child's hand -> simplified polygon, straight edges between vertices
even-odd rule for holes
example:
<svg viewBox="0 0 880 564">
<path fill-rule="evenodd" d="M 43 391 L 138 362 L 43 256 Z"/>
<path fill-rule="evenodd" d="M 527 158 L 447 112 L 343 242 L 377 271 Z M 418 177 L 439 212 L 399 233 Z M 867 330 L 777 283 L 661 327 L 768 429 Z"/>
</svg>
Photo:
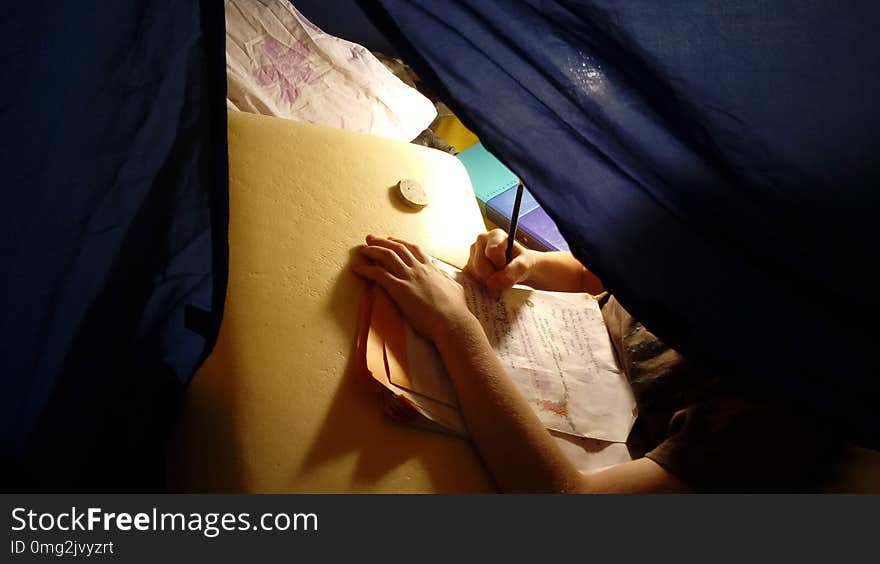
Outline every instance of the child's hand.
<svg viewBox="0 0 880 564">
<path fill-rule="evenodd" d="M 500 229 L 494 229 L 487 233 L 480 234 L 470 249 L 470 257 L 465 271 L 489 288 L 499 290 L 508 288 L 528 278 L 535 263 L 534 252 L 527 249 L 515 240 L 510 263 L 506 264 L 505 257 L 507 245 L 507 233 Z"/>
<path fill-rule="evenodd" d="M 380 238 L 368 234 L 365 245 L 358 247 L 351 267 L 355 273 L 380 285 L 389 295 L 416 331 L 435 342 L 441 337 L 443 331 L 459 326 L 463 322 L 475 321 L 466 304 L 463 288 L 434 265 L 428 256 L 419 246 L 394 238 Z"/>
</svg>

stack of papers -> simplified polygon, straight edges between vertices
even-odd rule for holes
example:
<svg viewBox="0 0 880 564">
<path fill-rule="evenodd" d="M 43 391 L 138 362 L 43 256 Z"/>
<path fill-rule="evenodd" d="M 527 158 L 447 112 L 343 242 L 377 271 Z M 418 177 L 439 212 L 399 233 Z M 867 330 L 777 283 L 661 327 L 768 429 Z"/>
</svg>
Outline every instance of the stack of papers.
<svg viewBox="0 0 880 564">
<path fill-rule="evenodd" d="M 438 261 L 434 261 L 446 274 L 462 285 L 469 308 L 479 320 L 493 348 L 512 379 L 544 425 L 555 434 L 618 443 L 626 442 L 636 416 L 636 404 L 627 380 L 617 365 L 612 346 L 596 300 L 590 294 L 537 291 L 520 285 L 502 292 L 490 291 L 455 268 Z M 382 387 L 385 410 L 397 420 L 465 436 L 467 431 L 452 384 L 437 350 L 431 342 L 418 335 L 403 318 L 384 290 L 372 285 L 366 295 L 358 334 L 357 353 L 361 370 Z"/>
</svg>

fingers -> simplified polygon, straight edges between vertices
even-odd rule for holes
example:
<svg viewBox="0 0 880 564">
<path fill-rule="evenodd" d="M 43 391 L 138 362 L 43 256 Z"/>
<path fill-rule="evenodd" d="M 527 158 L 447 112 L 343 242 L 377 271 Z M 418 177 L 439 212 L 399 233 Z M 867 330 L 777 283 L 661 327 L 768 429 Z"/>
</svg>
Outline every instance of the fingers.
<svg viewBox="0 0 880 564">
<path fill-rule="evenodd" d="M 371 235 L 367 235 L 366 240 L 367 244 L 372 247 L 379 247 L 387 249 L 393 252 L 406 266 L 415 266 L 417 260 L 407 244 L 402 241 L 389 238 L 382 238 Z"/>
<path fill-rule="evenodd" d="M 387 290 L 392 287 L 402 282 L 395 277 L 386 269 L 382 266 L 374 264 L 362 255 L 358 254 L 352 259 L 351 268 L 354 273 L 364 278 L 372 281 L 378 284 Z"/>
<path fill-rule="evenodd" d="M 508 235 L 503 230 L 499 229 L 494 229 L 485 235 L 486 240 L 484 253 L 486 258 L 493 264 L 495 270 L 499 271 L 505 268 L 506 264 L 506 252 Z"/>
<path fill-rule="evenodd" d="M 492 274 L 485 282 L 487 287 L 491 289 L 501 290 L 509 288 L 525 279 L 528 274 L 529 266 L 525 256 L 521 255 L 513 260 L 503 269 Z"/>
<path fill-rule="evenodd" d="M 407 266 L 399 255 L 392 250 L 381 246 L 363 245 L 357 249 L 357 255 L 362 257 L 383 268 L 398 278 L 406 278 L 406 272 Z"/>
<path fill-rule="evenodd" d="M 418 246 L 396 238 L 382 238 L 367 234 L 366 240 L 367 244 L 357 247 L 352 263 L 352 268 L 355 273 L 374 281 L 384 286 L 395 281 L 399 283 L 400 281 L 408 278 L 407 269 L 414 266 L 419 262 L 429 263 L 428 255 Z M 380 271 L 384 271 L 388 276 L 383 275 Z"/>
<path fill-rule="evenodd" d="M 387 238 L 391 241 L 404 245 L 418 261 L 425 263 L 430 262 L 430 258 L 426 252 L 418 245 L 393 237 Z"/>
<path fill-rule="evenodd" d="M 484 233 L 478 237 L 476 242 L 471 245 L 469 261 L 466 269 L 468 273 L 480 282 L 485 283 L 489 276 L 491 276 L 496 270 L 492 262 L 487 259 L 485 255 L 485 250 L 486 238 Z"/>
<path fill-rule="evenodd" d="M 487 285 L 490 279 L 494 280 L 493 284 L 500 288 L 509 287 L 526 277 L 527 264 L 514 265 L 512 260 L 510 265 L 506 265 L 507 233 L 500 229 L 493 229 L 492 231 L 479 235 L 476 241 L 471 247 L 467 270 L 474 278 Z M 521 252 L 522 248 L 515 243 L 513 256 L 517 257 Z"/>
<path fill-rule="evenodd" d="M 421 247 L 395 237 L 382 238 L 367 234 L 366 240 L 367 244 L 358 247 L 352 269 L 358 274 L 383 285 L 399 283 L 409 278 L 408 269 L 419 263 L 427 264 L 431 260 Z M 510 264 L 506 264 L 506 251 L 507 235 L 502 229 L 495 229 L 489 232 L 481 234 L 470 248 L 470 256 L 465 270 L 480 282 L 493 289 L 506 289 L 527 278 L 529 267 L 528 258 L 519 245 L 515 245 L 515 251 Z"/>
</svg>

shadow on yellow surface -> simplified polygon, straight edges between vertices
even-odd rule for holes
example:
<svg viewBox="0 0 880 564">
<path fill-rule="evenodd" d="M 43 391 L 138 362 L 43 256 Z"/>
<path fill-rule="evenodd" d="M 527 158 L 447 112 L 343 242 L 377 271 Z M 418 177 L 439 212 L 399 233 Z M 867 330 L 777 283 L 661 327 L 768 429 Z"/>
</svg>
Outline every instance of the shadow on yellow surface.
<svg viewBox="0 0 880 564">
<path fill-rule="evenodd" d="M 467 259 L 469 245 L 483 227 L 466 172 L 458 159 L 439 151 L 365 135 L 279 119 L 234 112 L 229 115 L 230 216 L 229 223 L 229 281 L 224 318 L 215 350 L 192 381 L 183 409 L 169 471 L 173 486 L 180 491 L 261 492 L 448 492 L 491 491 L 492 484 L 473 448 L 467 441 L 391 423 L 383 416 L 371 386 L 358 381 L 352 369 L 351 350 L 355 338 L 359 301 L 365 286 L 348 268 L 351 249 L 368 233 L 399 236 L 423 245 L 429 253 L 459 265 Z M 424 189 L 431 203 L 421 211 L 412 210 L 395 198 L 391 188 L 402 178 L 416 179 Z"/>
</svg>

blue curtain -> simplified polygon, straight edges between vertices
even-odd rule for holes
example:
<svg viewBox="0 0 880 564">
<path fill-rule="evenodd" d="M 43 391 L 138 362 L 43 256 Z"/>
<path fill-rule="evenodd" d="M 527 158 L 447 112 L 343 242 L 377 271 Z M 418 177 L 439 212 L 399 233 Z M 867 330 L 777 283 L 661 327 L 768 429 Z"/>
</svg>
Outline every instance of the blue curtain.
<svg viewBox="0 0 880 564">
<path fill-rule="evenodd" d="M 3 473 L 13 474 L 6 487 L 29 489 L 161 489 L 165 442 L 182 389 L 215 342 L 225 292 L 227 203 L 224 21 L 222 2 L 140 0 L 124 2 L 16 2 L 5 8 L 1 26 L 0 129 L 4 138 L 0 162 L 0 258 L 4 267 L 0 285 L 0 409 Z"/>
<path fill-rule="evenodd" d="M 708 370 L 720 373 L 745 392 L 789 397 L 834 418 L 857 440 L 878 446 L 880 431 L 877 355 L 880 278 L 873 264 L 880 255 L 878 177 L 880 170 L 880 34 L 880 3 L 860 2 L 724 0 L 616 1 L 459 0 L 429 1 L 383 0 L 363 3 L 373 19 L 398 42 L 403 52 L 495 154 L 517 173 L 559 226 L 574 252 L 645 326 Z"/>
</svg>

